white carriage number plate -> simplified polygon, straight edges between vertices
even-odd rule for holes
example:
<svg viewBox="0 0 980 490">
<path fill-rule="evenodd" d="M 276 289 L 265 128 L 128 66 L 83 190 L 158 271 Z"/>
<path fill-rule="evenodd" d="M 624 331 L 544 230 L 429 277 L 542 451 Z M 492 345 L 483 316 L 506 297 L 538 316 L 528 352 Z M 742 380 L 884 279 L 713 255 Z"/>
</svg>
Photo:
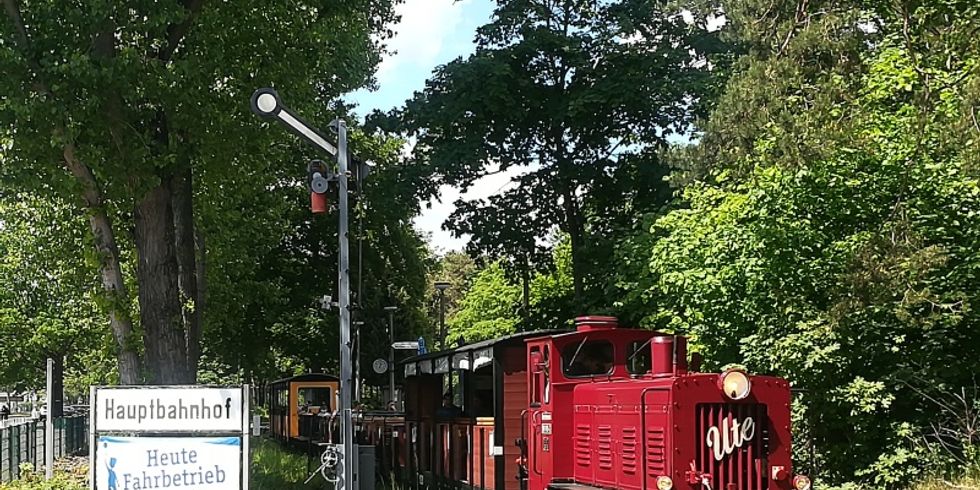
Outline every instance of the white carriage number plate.
<svg viewBox="0 0 980 490">
<path fill-rule="evenodd" d="M 550 435 L 552 432 L 552 424 L 548 423 L 544 423 L 543 425 L 542 423 L 542 434 L 545 435 Z"/>
</svg>

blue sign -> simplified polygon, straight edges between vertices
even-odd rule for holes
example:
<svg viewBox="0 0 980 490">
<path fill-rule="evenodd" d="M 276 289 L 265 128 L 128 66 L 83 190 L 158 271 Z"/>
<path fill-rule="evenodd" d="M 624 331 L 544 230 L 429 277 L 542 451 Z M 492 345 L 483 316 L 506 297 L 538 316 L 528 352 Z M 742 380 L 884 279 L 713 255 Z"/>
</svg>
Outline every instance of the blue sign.
<svg viewBox="0 0 980 490">
<path fill-rule="evenodd" d="M 427 352 L 424 339 L 423 337 L 419 337 L 418 340 L 418 355 L 421 355 L 426 353 Z"/>
<path fill-rule="evenodd" d="M 182 488 L 180 489 L 241 490 L 241 437 L 211 437 L 189 438 L 161 437 L 115 437 L 99 436 L 96 457 L 95 490 L 140 490 Z"/>
</svg>

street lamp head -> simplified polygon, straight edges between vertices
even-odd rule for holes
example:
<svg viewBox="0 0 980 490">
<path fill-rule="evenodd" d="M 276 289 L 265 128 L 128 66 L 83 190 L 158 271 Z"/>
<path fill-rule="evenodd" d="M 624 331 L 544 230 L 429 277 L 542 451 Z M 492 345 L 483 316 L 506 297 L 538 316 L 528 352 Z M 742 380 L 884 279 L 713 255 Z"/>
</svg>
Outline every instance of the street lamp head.
<svg viewBox="0 0 980 490">
<path fill-rule="evenodd" d="M 450 283 L 445 281 L 436 281 L 434 285 L 436 289 L 440 291 L 444 291 L 450 287 Z"/>
<path fill-rule="evenodd" d="M 387 306 L 383 308 L 385 312 L 386 311 L 393 312 L 398 310 L 398 307 L 396 306 Z"/>
<path fill-rule="evenodd" d="M 260 88 L 253 93 L 251 100 L 251 107 L 253 112 L 262 117 L 271 117 L 277 115 L 282 108 L 280 99 L 276 91 L 271 88 Z"/>
</svg>

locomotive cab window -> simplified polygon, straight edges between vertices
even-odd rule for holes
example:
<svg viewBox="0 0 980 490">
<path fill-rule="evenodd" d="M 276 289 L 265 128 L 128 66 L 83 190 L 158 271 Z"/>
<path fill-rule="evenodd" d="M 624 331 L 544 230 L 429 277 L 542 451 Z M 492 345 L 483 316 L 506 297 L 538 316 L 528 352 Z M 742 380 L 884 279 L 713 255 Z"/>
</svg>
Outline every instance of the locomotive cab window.
<svg viewBox="0 0 980 490">
<path fill-rule="evenodd" d="M 571 377 L 582 377 L 611 374 L 613 367 L 613 346 L 609 341 L 601 340 L 595 340 L 591 341 L 586 338 L 581 341 L 566 345 L 562 350 L 562 362 L 565 375 Z"/>
<path fill-rule="evenodd" d="M 642 374 L 650 372 L 652 364 L 651 359 L 650 340 L 638 341 L 630 342 L 627 347 L 627 360 L 626 364 L 628 372 L 632 374 Z"/>
</svg>

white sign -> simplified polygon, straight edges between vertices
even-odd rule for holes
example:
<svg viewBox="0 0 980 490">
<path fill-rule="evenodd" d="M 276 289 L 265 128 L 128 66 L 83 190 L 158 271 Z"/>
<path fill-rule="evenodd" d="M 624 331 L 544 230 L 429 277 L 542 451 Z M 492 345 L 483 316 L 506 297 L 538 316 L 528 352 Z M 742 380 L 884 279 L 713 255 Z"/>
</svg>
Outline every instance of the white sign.
<svg viewBox="0 0 980 490">
<path fill-rule="evenodd" d="M 242 398 L 242 389 L 194 387 L 171 388 L 165 387 L 140 389 L 130 388 L 97 388 L 95 396 L 95 426 L 99 432 L 119 431 L 126 432 L 164 432 L 168 431 L 191 432 L 239 432 L 243 431 Z"/>
<path fill-rule="evenodd" d="M 740 424 L 738 420 L 733 419 L 729 428 L 729 420 L 727 418 L 722 421 L 721 428 L 714 426 L 710 427 L 707 432 L 706 444 L 709 448 L 713 448 L 714 458 L 718 461 L 722 460 L 724 456 L 729 455 L 737 448 L 742 447 L 744 443 L 752 440 L 755 433 L 754 421 L 752 417 L 748 417 Z"/>
<path fill-rule="evenodd" d="M 392 348 L 396 350 L 419 350 L 419 341 L 400 341 L 392 343 Z"/>
<path fill-rule="evenodd" d="M 160 489 L 239 490 L 241 482 L 241 437 L 210 437 L 188 438 L 154 437 L 120 437 L 100 436 L 97 443 L 95 481 L 95 490 L 141 490 Z"/>
</svg>

